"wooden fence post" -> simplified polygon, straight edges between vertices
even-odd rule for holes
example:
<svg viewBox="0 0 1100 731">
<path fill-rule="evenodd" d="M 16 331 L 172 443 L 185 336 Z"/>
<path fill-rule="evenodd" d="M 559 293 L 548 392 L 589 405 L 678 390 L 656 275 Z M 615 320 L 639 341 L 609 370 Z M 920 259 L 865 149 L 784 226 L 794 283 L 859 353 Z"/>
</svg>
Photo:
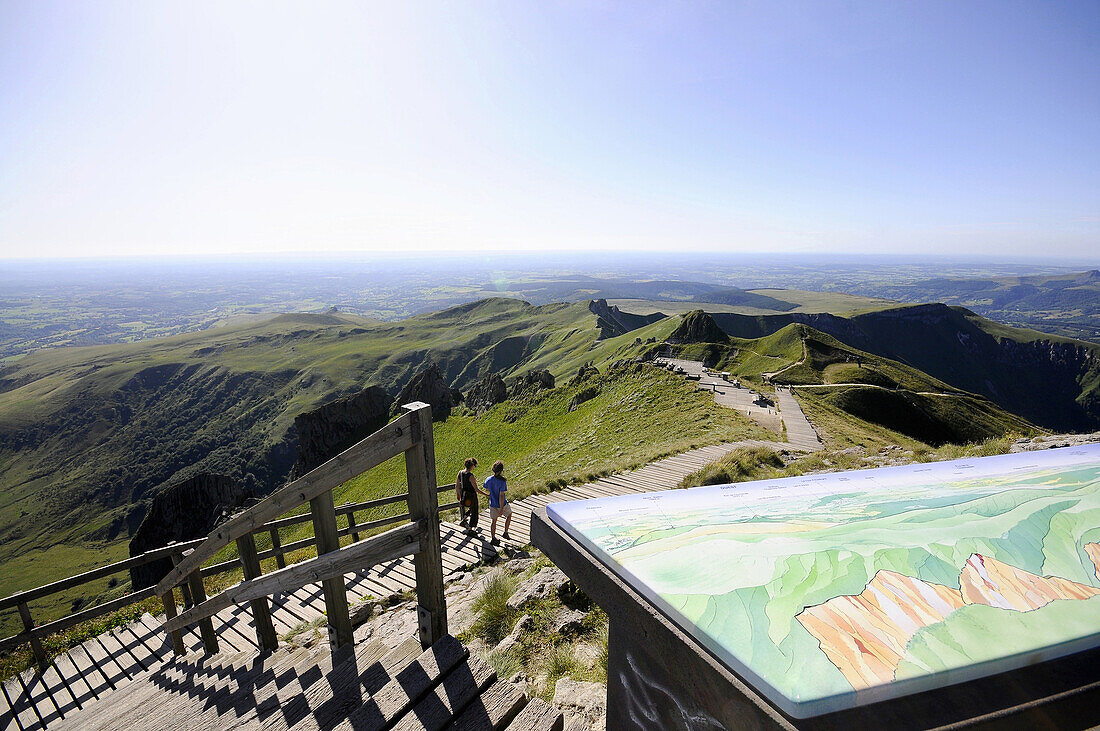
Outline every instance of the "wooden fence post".
<svg viewBox="0 0 1100 731">
<path fill-rule="evenodd" d="M 166 619 L 171 619 L 177 616 L 175 597 L 174 590 L 168 590 L 170 591 L 161 597 Z M 181 655 L 185 654 L 185 649 L 182 638 L 182 634 L 179 629 L 169 632 L 173 649 L 175 655 Z"/>
<path fill-rule="evenodd" d="M 199 622 L 201 635 L 205 649 L 208 654 L 217 654 L 219 650 L 217 638 L 211 618 L 207 617 Z M 207 598 L 201 576 L 201 568 L 196 568 L 188 577 L 188 583 L 193 601 L 196 606 L 204 602 Z"/>
<path fill-rule="evenodd" d="M 422 401 L 402 406 L 412 414 L 413 446 L 405 452 L 406 469 L 409 489 L 408 502 L 410 520 L 414 522 L 424 521 L 427 531 L 423 543 L 424 549 L 413 556 L 416 581 L 420 638 L 422 646 L 426 649 L 446 635 L 448 630 L 446 606 L 444 594 L 433 431 L 430 406 Z"/>
<path fill-rule="evenodd" d="M 249 601 L 256 627 L 257 637 L 261 647 L 270 651 L 275 651 L 278 647 L 278 640 L 271 618 L 269 605 L 266 598 L 260 598 Z M 236 540 L 243 570 L 244 580 L 250 580 L 259 577 L 262 573 L 254 536 L 249 533 Z"/>
<path fill-rule="evenodd" d="M 345 583 L 342 575 L 329 579 L 322 580 L 322 585 L 328 621 L 330 644 L 333 650 L 354 643 L 354 638 L 349 613 Z M 330 489 L 310 501 L 318 555 L 340 549 L 333 496 Z"/>
<path fill-rule="evenodd" d="M 357 525 L 354 516 L 354 511 L 349 510 L 347 513 L 348 527 L 352 537 L 353 542 L 357 542 L 360 540 L 360 536 L 356 529 Z"/>
<path fill-rule="evenodd" d="M 180 585 L 182 604 L 185 610 L 195 605 L 187 581 Z M 178 553 L 174 553 L 170 556 L 174 567 L 176 565 L 183 559 L 182 554 Z"/>
<path fill-rule="evenodd" d="M 31 634 L 30 639 L 33 654 L 40 669 L 43 670 L 47 667 L 47 662 L 44 650 L 38 637 L 33 634 L 34 626 L 29 608 L 26 602 L 19 602 L 18 609 L 24 629 Z"/>
<path fill-rule="evenodd" d="M 286 567 L 285 557 L 281 549 L 281 540 L 279 534 L 279 530 L 277 527 L 271 528 L 269 532 L 271 537 L 273 552 L 274 550 L 277 567 L 281 569 Z"/>
</svg>

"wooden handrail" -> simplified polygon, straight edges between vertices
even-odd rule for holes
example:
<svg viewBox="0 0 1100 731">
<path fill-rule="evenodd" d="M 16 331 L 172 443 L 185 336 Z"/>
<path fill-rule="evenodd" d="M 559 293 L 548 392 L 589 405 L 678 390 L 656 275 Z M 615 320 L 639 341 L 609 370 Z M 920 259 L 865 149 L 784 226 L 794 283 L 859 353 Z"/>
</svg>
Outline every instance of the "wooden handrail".
<svg viewBox="0 0 1100 731">
<path fill-rule="evenodd" d="M 0 600 L 0 611 L 16 607 L 20 604 L 45 597 L 79 585 L 136 567 L 200 545 L 204 539 L 196 539 L 191 541 L 171 544 L 167 546 L 151 550 L 139 555 L 41 586 L 13 594 Z"/>
<path fill-rule="evenodd" d="M 163 596 L 203 563 L 236 539 L 257 530 L 269 521 L 331 490 L 357 475 L 412 447 L 414 443 L 412 426 L 413 414 L 406 413 L 381 429 L 303 476 L 283 487 L 247 510 L 234 516 L 219 526 L 163 579 L 156 585 L 156 594 Z"/>
<path fill-rule="evenodd" d="M 369 565 L 420 552 L 427 527 L 424 523 L 411 523 L 363 540 L 336 551 L 239 583 L 208 599 L 204 602 L 166 621 L 163 625 L 168 632 L 177 631 L 208 617 L 230 606 L 282 592 L 291 592 L 303 586 L 347 573 L 349 569 Z"/>
<path fill-rule="evenodd" d="M 40 664 L 46 663 L 39 639 L 153 596 L 162 596 L 175 649 L 182 652 L 178 632 L 170 628 L 202 621 L 205 638 L 209 633 L 208 652 L 217 650 L 209 617 L 229 604 L 255 600 L 280 590 L 279 581 L 294 581 L 303 576 L 315 576 L 296 587 L 317 581 L 331 582 L 342 574 L 331 567 L 375 563 L 429 549 L 434 556 L 439 549 L 426 534 L 434 531 L 438 538 L 438 512 L 456 507 L 458 503 L 439 505 L 435 495 L 454 489 L 454 484 L 436 485 L 434 490 L 422 486 L 435 484 L 430 409 L 426 403 L 405 405 L 406 413 L 375 433 L 216 528 L 205 538 L 176 543 L 0 599 L 0 611 L 18 607 L 25 631 L 0 640 L 0 652 L 30 641 Z M 169 556 L 177 565 L 157 586 L 140 590 L 35 627 L 26 603 Z M 332 488 L 404 451 L 410 487 L 417 491 L 333 507 L 330 496 Z M 252 578 L 213 599 L 205 600 L 200 578 L 245 567 L 240 557 L 205 567 L 201 565 L 233 540 L 253 546 L 250 556 L 253 563 L 274 557 L 282 568 L 266 576 L 257 575 L 258 565 L 252 565 Z M 422 616 L 421 631 L 425 641 L 445 630 L 445 609 L 441 589 L 441 567 L 417 558 L 418 596 L 425 587 L 421 608 L 431 616 L 427 630 Z M 182 583 L 198 594 L 195 607 L 176 618 L 170 588 Z M 354 513 L 407 501 L 409 512 L 357 524 Z M 315 535 L 284 545 L 278 540 L 278 529 L 313 521 Z M 340 549 L 338 539 L 410 519 L 415 522 Z M 282 569 L 284 553 L 315 545 L 321 553 L 317 558 Z M 413 532 L 419 537 L 392 555 L 386 554 L 387 543 Z M 250 536 L 267 532 L 272 537 L 272 549 L 256 552 Z M 321 512 L 277 518 L 307 501 L 321 507 Z M 332 521 L 335 515 L 347 515 L 349 525 L 338 530 Z M 318 520 L 325 529 L 324 547 L 317 537 Z M 260 595 L 254 593 L 271 586 L 278 587 Z M 326 603 L 336 588 L 326 591 Z M 193 611 L 204 606 L 210 613 Z"/>
<path fill-rule="evenodd" d="M 42 638 L 89 620 L 117 610 L 155 595 L 153 587 L 148 587 L 141 590 L 77 612 L 6 638 L 0 641 L 0 653 L 29 641 L 33 638 Z"/>
</svg>

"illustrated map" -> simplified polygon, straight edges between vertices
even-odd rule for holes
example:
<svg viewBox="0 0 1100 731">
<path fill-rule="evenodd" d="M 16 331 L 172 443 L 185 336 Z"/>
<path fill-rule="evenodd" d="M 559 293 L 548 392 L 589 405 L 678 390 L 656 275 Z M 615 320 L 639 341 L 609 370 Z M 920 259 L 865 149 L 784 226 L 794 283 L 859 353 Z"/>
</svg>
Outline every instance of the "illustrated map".
<svg viewBox="0 0 1100 731">
<path fill-rule="evenodd" d="M 976 678 L 1100 646 L 1100 448 L 1100 444 L 1005 455 L 548 504 L 549 518 L 780 709 L 803 718 Z"/>
</svg>

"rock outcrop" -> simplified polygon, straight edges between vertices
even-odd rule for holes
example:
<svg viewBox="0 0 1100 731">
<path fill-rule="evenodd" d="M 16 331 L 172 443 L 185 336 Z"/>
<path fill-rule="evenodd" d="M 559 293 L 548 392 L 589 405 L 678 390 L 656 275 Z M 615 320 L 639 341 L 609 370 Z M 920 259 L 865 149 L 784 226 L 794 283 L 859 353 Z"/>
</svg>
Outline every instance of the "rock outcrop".
<svg viewBox="0 0 1100 731">
<path fill-rule="evenodd" d="M 555 380 L 553 375 L 547 370 L 529 370 L 513 382 L 511 389 L 510 396 L 515 397 L 531 394 L 543 389 L 551 389 L 555 387 Z"/>
<path fill-rule="evenodd" d="M 154 498 L 148 512 L 129 543 L 129 554 L 134 556 L 175 541 L 185 541 L 203 537 L 211 532 L 222 515 L 257 497 L 253 492 L 242 487 L 226 476 L 213 474 L 199 474 L 191 478 L 160 491 Z M 168 558 L 131 569 L 131 582 L 135 591 L 155 584 L 171 570 L 172 564 Z"/>
<path fill-rule="evenodd" d="M 684 315 L 682 321 L 669 337 L 667 342 L 680 344 L 699 343 L 725 343 L 729 341 L 729 337 L 719 326 L 711 315 L 701 310 L 694 310 Z"/>
<path fill-rule="evenodd" d="M 590 363 L 586 363 L 579 368 L 575 376 L 570 380 L 569 384 L 574 385 L 594 377 L 597 377 L 600 373 L 599 369 Z"/>
<path fill-rule="evenodd" d="M 303 475 L 385 425 L 388 420 L 391 401 L 389 394 L 381 388 L 372 386 L 352 396 L 331 402 L 295 418 L 295 426 L 298 436 L 297 460 L 292 471 L 292 479 Z"/>
<path fill-rule="evenodd" d="M 552 566 L 542 568 L 532 576 L 521 583 L 507 602 L 507 606 L 514 609 L 521 609 L 531 602 L 554 595 L 569 583 L 568 577 L 558 568 Z"/>
<path fill-rule="evenodd" d="M 466 406 L 473 411 L 479 413 L 486 411 L 493 406 L 506 400 L 508 396 L 508 389 L 502 377 L 496 373 L 490 373 L 479 380 L 467 393 L 465 399 Z"/>
<path fill-rule="evenodd" d="M 574 680 L 568 677 L 563 677 L 557 681 L 553 698 L 553 706 L 562 711 L 566 719 L 566 729 L 604 730 L 606 723 L 606 687 L 601 684 Z"/>
<path fill-rule="evenodd" d="M 573 397 L 568 408 L 568 412 L 573 412 L 582 404 L 594 398 L 599 395 L 599 388 L 591 386 L 580 391 Z"/>
<path fill-rule="evenodd" d="M 449 417 L 452 409 L 462 398 L 460 393 L 455 389 L 449 388 L 437 364 L 432 363 L 413 377 L 400 392 L 392 407 L 392 413 L 398 414 L 404 404 L 418 401 L 428 403 L 432 408 L 433 421 L 442 421 Z"/>
<path fill-rule="evenodd" d="M 597 316 L 597 327 L 600 332 L 600 338 L 604 339 L 621 335 L 662 319 L 666 316 L 659 312 L 646 315 L 640 315 L 621 311 L 617 306 L 609 306 L 605 298 L 590 301 L 588 310 Z"/>
</svg>

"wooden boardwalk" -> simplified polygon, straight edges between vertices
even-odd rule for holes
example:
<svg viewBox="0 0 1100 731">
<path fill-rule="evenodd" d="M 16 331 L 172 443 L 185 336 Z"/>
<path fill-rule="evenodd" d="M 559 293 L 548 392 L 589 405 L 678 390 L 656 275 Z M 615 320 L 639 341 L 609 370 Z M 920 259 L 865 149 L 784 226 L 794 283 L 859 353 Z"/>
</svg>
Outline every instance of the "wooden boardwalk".
<svg viewBox="0 0 1100 731">
<path fill-rule="evenodd" d="M 157 620 L 147 614 L 139 620 L 92 639 L 55 658 L 43 674 L 31 669 L 3 683 L 0 699 L 0 729 L 41 729 L 55 726 L 64 719 L 94 707 L 140 677 L 159 672 L 174 662 L 171 645 Z M 530 512 L 551 502 L 672 489 L 686 476 L 741 446 L 758 445 L 778 449 L 808 449 L 789 443 L 749 440 L 705 447 L 658 460 L 632 472 L 609 476 L 588 484 L 573 486 L 547 494 L 534 495 L 514 503 L 510 539 L 502 544 L 501 551 L 530 543 Z M 412 557 L 403 557 L 346 576 L 349 604 L 414 590 L 415 582 Z M 489 519 L 487 508 L 480 517 L 481 535 L 469 536 L 455 523 L 442 523 L 441 530 L 443 572 L 448 573 L 497 557 L 497 548 L 489 544 Z M 291 593 L 272 596 L 271 616 L 280 635 L 323 615 L 325 608 L 321 586 L 315 583 Z M 248 604 L 226 609 L 213 618 L 223 656 L 255 656 L 259 649 Z M 185 634 L 189 659 L 202 652 L 202 643 L 196 627 Z M 503 520 L 498 524 L 498 536 L 503 530 Z"/>
</svg>

